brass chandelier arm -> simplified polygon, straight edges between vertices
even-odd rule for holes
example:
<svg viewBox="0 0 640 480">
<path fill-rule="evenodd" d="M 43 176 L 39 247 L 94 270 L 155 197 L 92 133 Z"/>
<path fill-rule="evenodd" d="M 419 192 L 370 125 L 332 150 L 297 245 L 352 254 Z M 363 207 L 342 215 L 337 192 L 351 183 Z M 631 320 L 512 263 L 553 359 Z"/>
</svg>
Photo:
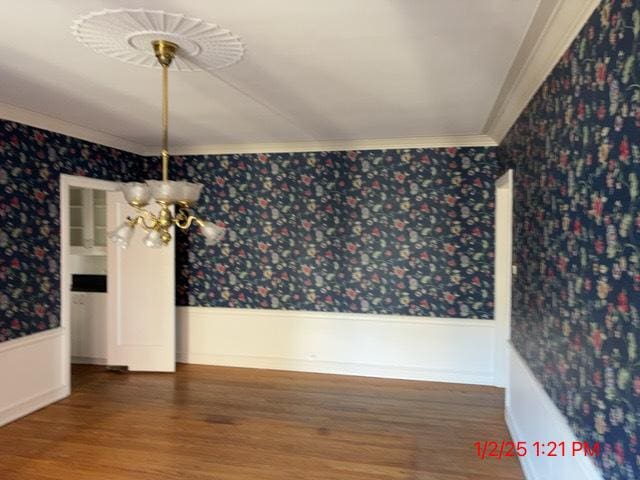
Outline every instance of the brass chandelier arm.
<svg viewBox="0 0 640 480">
<path fill-rule="evenodd" d="M 148 231 L 153 230 L 154 227 L 152 226 L 147 225 L 147 224 L 142 216 L 137 216 L 134 218 L 128 218 L 129 223 L 132 227 L 137 225 L 141 225 L 145 231 Z"/>
<path fill-rule="evenodd" d="M 137 208 L 139 214 L 134 217 L 127 217 L 127 223 L 131 226 L 141 225 L 147 231 L 159 229 L 161 227 L 168 227 L 172 224 L 183 230 L 189 229 L 194 223 L 200 227 L 204 226 L 204 222 L 197 217 L 191 214 L 188 210 L 181 208 L 175 216 L 171 215 L 170 211 L 166 208 L 164 218 L 161 218 L 143 208 Z"/>
<path fill-rule="evenodd" d="M 133 218 L 127 216 L 127 222 L 132 226 L 141 225 L 145 231 L 148 231 L 156 229 L 158 225 L 158 218 L 152 213 L 142 208 L 137 208 L 139 214 Z M 150 217 L 151 225 L 148 224 L 145 217 Z"/>
<path fill-rule="evenodd" d="M 204 225 L 204 222 L 195 216 L 190 214 L 188 210 L 184 209 L 180 209 L 174 220 L 176 226 L 183 230 L 188 230 L 194 222 L 201 227 Z"/>
<path fill-rule="evenodd" d="M 174 217 L 168 208 L 162 210 L 164 213 L 163 219 L 143 208 L 137 208 L 138 214 L 134 217 L 127 217 L 127 223 L 131 226 L 141 225 L 147 231 L 168 227 L 173 224 L 183 230 L 189 229 L 194 223 L 200 227 L 204 226 L 204 222 L 197 217 L 190 214 L 189 210 L 181 208 Z"/>
<path fill-rule="evenodd" d="M 143 217 L 138 215 L 139 216 L 131 217 L 127 217 L 126 222 L 130 227 L 134 227 L 138 225 L 142 225 L 142 226 L 146 231 L 150 230 L 146 224 L 145 223 Z"/>
</svg>

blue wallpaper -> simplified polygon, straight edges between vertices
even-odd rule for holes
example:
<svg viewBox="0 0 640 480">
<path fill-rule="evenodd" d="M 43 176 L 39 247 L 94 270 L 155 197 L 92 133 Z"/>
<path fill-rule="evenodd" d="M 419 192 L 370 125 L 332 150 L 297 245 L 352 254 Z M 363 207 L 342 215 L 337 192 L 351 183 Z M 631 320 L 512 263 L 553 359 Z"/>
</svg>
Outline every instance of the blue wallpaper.
<svg viewBox="0 0 640 480">
<path fill-rule="evenodd" d="M 495 149 L 454 148 L 430 150 L 335 152 L 266 155 L 179 157 L 174 160 L 173 175 L 203 182 L 206 186 L 199 208 L 201 214 L 223 221 L 230 227 L 226 240 L 216 248 L 206 247 L 198 234 L 179 235 L 177 246 L 177 296 L 179 305 L 273 308 L 479 318 L 493 318 L 493 183 L 497 166 Z M 125 181 L 157 176 L 158 159 L 142 159 L 135 155 L 20 124 L 0 120 L 0 261 L 0 342 L 59 326 L 60 296 L 59 174 L 64 173 Z"/>
<path fill-rule="evenodd" d="M 60 273 L 59 174 L 64 173 L 107 179 L 133 179 L 138 176 L 136 155 L 82 141 L 73 138 L 11 122 L 0 120 L 0 226 L 0 342 L 59 326 L 60 316 Z"/>
<path fill-rule="evenodd" d="M 640 362 L 638 348 L 640 340 L 640 202 L 638 181 L 640 170 L 640 1 L 603 1 L 520 117 L 501 146 L 501 160 L 515 168 L 515 218 L 514 257 L 519 269 L 513 285 L 513 342 L 558 407 L 563 411 L 579 439 L 604 443 L 604 455 L 597 460 L 606 480 L 640 479 Z"/>
<path fill-rule="evenodd" d="M 216 248 L 207 248 L 198 234 L 179 235 L 177 246 L 177 296 L 179 305 L 273 308 L 479 318 L 493 318 L 493 182 L 497 168 L 496 149 L 453 148 L 425 150 L 342 152 L 230 156 L 177 157 L 171 174 L 206 184 L 199 212 L 229 225 L 228 238 Z M 9 121 L 0 121 L 0 283 L 0 342 L 59 326 L 60 310 L 59 273 L 59 174 L 64 173 L 125 181 L 158 176 L 158 159 L 142 159 L 135 155 Z"/>
<path fill-rule="evenodd" d="M 223 222 L 230 228 L 225 240 L 215 248 L 206 247 L 198 234 L 178 237 L 177 263 L 177 297 L 178 305 L 311 310 L 493 319 L 493 233 L 494 186 L 497 163 L 495 148 L 453 148 L 445 149 L 331 152 L 177 157 L 173 164 L 173 175 L 206 184 L 198 213 Z"/>
</svg>

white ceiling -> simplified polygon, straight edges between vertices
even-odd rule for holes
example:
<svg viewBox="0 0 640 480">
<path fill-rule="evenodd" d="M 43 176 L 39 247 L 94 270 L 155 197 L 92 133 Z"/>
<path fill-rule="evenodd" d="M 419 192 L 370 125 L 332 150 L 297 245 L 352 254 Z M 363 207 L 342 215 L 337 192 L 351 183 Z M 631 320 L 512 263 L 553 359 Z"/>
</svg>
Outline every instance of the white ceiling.
<svg viewBox="0 0 640 480">
<path fill-rule="evenodd" d="M 481 134 L 535 12 L 539 0 L 126 0 L 21 0 L 4 7 L 0 19 L 0 102 L 70 122 L 144 146 L 157 147 L 160 139 L 160 70 L 134 66 L 97 54 L 76 41 L 70 32 L 70 24 L 81 15 L 106 8 L 147 8 L 182 13 L 216 23 L 239 35 L 248 49 L 238 64 L 215 72 L 172 72 L 170 81 L 172 147 L 220 144 L 244 144 L 424 137 Z"/>
</svg>

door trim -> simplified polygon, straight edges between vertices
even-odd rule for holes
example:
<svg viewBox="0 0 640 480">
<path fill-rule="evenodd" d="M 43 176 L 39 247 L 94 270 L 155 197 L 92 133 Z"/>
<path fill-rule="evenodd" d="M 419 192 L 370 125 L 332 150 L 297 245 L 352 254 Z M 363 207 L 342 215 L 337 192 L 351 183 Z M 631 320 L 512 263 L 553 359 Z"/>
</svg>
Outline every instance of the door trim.
<svg viewBox="0 0 640 480">
<path fill-rule="evenodd" d="M 513 170 L 510 169 L 495 181 L 495 247 L 494 270 L 494 318 L 496 323 L 495 338 L 494 367 L 495 385 L 499 387 L 506 387 L 508 376 L 508 345 L 510 337 L 511 309 L 512 263 L 513 194 Z"/>
<path fill-rule="evenodd" d="M 62 334 L 62 352 L 61 359 L 62 365 L 63 385 L 70 389 L 71 385 L 71 329 L 70 312 L 71 298 L 69 270 L 69 265 L 71 252 L 69 227 L 70 223 L 69 213 L 70 189 L 72 187 L 109 191 L 117 190 L 118 182 L 73 175 L 61 174 L 60 179 L 60 281 L 61 297 L 60 309 Z"/>
</svg>

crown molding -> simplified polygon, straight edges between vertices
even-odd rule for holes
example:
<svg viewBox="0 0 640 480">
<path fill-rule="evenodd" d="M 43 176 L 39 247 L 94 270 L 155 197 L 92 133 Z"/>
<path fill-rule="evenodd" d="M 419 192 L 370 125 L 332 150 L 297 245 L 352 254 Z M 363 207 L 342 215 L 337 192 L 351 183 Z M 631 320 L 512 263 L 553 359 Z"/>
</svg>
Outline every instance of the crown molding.
<svg viewBox="0 0 640 480">
<path fill-rule="evenodd" d="M 511 67 L 483 130 L 490 137 L 499 145 L 520 114 L 580 31 L 599 3 L 599 0 L 541 0 L 538 8 Z"/>
<path fill-rule="evenodd" d="M 457 147 L 484 147 L 497 145 L 493 139 L 486 135 L 470 135 L 432 136 L 400 138 L 348 140 L 330 140 L 295 142 L 239 144 L 220 144 L 188 146 L 173 146 L 170 151 L 174 155 L 197 155 L 270 153 L 329 151 L 364 150 Z M 159 154 L 160 147 L 146 147 L 143 155 L 154 156 Z"/>
<path fill-rule="evenodd" d="M 23 108 L 0 102 L 0 118 L 6 120 L 23 124 L 76 138 L 90 142 L 137 154 L 142 155 L 145 150 L 144 146 L 110 134 L 56 118 Z"/>
<path fill-rule="evenodd" d="M 485 134 L 469 135 L 432 136 L 380 139 L 340 140 L 329 140 L 294 142 L 262 143 L 250 143 L 172 146 L 171 151 L 172 155 L 198 155 L 265 153 L 359 150 L 394 149 L 460 147 L 479 147 L 496 146 L 496 142 Z M 5 103 L 0 102 L 0 118 L 24 124 L 126 151 L 143 156 L 158 156 L 161 146 L 145 146 L 113 135 Z"/>
</svg>

